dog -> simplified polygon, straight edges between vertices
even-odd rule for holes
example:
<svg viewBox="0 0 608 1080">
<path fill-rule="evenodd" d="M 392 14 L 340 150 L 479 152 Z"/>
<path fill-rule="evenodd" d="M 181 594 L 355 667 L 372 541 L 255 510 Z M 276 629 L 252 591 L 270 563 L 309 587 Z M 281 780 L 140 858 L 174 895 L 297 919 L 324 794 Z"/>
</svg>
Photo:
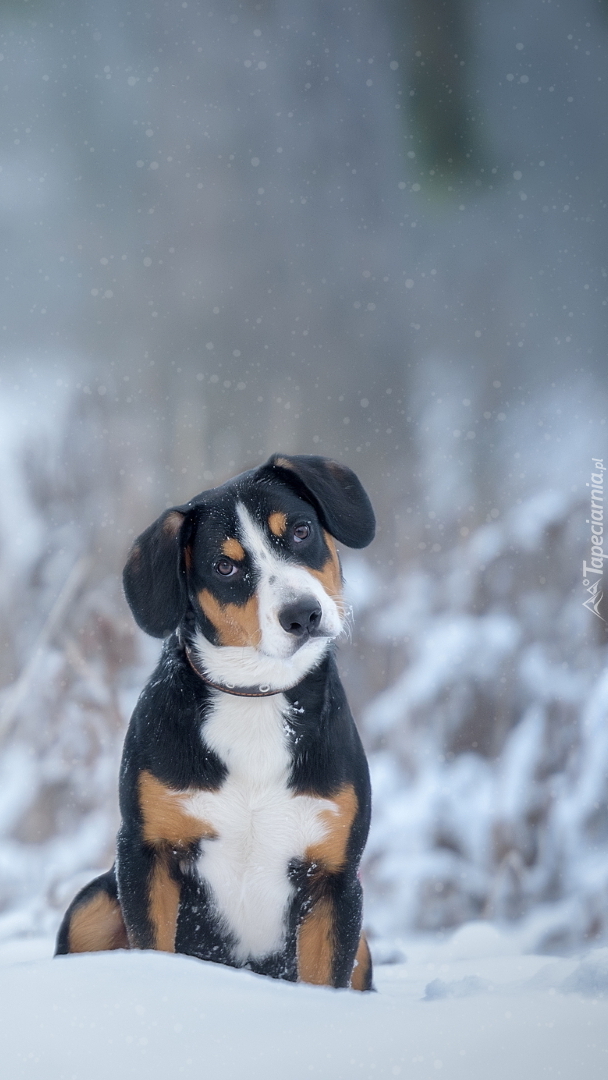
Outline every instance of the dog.
<svg viewBox="0 0 608 1080">
<path fill-rule="evenodd" d="M 153 949 L 182 953 L 281 979 L 364 991 L 372 988 L 372 963 L 362 932 L 362 889 L 357 872 L 369 828 L 371 796 L 366 758 L 336 668 L 333 644 L 345 626 L 347 610 L 342 598 L 342 572 L 334 541 L 358 549 L 372 541 L 376 525 L 370 501 L 356 475 L 348 467 L 318 456 L 273 456 L 264 464 L 163 513 L 133 544 L 124 572 L 124 591 L 137 624 L 150 635 L 167 639 L 158 665 L 137 703 L 126 737 L 120 775 L 121 824 L 114 867 L 81 890 L 67 910 L 58 934 L 56 955 L 123 948 Z"/>
</svg>

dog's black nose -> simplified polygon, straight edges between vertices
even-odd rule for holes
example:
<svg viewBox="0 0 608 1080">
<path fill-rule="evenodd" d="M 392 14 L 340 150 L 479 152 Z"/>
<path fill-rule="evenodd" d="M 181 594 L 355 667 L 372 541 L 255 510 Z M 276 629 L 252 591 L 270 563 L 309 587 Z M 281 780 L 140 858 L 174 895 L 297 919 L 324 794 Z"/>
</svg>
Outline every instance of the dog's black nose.
<svg viewBox="0 0 608 1080">
<path fill-rule="evenodd" d="M 278 615 L 280 624 L 285 631 L 297 638 L 313 634 L 319 627 L 322 616 L 321 608 L 316 599 L 312 597 L 305 597 L 282 609 Z"/>
</svg>

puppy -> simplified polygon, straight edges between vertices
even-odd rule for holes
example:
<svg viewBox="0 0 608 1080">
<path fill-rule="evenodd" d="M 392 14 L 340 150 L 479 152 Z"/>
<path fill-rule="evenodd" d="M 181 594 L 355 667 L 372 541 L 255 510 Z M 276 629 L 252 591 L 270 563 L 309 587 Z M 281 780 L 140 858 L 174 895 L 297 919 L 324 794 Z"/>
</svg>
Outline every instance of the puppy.
<svg viewBox="0 0 608 1080">
<path fill-rule="evenodd" d="M 124 573 L 125 594 L 138 625 L 152 636 L 167 638 L 158 666 L 140 697 L 127 732 L 120 776 L 121 825 L 114 868 L 84 887 L 68 909 L 58 935 L 56 954 L 123 948 L 175 951 L 291 981 L 369 990 L 373 979 L 369 950 L 361 933 L 362 895 L 358 869 L 370 822 L 370 786 L 366 760 L 337 671 L 332 644 L 345 625 L 341 569 L 334 541 L 359 549 L 372 541 L 376 524 L 369 499 L 352 470 L 319 456 L 274 456 L 265 464 L 166 512 L 134 542 Z"/>
</svg>

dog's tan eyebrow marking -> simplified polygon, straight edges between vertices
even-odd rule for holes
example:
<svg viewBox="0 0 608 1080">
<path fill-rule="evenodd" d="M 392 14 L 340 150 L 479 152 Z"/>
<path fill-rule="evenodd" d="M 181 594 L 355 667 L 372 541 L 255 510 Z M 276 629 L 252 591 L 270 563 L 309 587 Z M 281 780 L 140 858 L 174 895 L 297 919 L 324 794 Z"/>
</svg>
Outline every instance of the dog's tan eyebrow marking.
<svg viewBox="0 0 608 1080">
<path fill-rule="evenodd" d="M 204 613 L 217 630 L 221 645 L 232 646 L 258 646 L 261 638 L 261 631 L 259 623 L 258 605 L 257 596 L 253 596 L 243 605 L 230 604 L 222 605 L 209 590 L 203 589 L 198 595 L 198 600 Z"/>
<path fill-rule="evenodd" d="M 328 532 L 324 530 L 324 538 L 330 552 L 330 556 L 320 570 L 307 568 L 307 571 L 318 579 L 328 595 L 334 599 L 342 594 L 342 577 L 337 552 L 333 538 Z"/>
<path fill-rule="evenodd" d="M 233 560 L 239 561 L 245 558 L 245 550 L 236 538 L 227 538 L 222 544 L 222 551 L 224 555 Z"/>
<path fill-rule="evenodd" d="M 272 534 L 278 537 L 284 535 L 287 524 L 287 517 L 285 513 L 279 511 L 275 511 L 270 514 L 268 518 L 269 527 Z"/>
</svg>

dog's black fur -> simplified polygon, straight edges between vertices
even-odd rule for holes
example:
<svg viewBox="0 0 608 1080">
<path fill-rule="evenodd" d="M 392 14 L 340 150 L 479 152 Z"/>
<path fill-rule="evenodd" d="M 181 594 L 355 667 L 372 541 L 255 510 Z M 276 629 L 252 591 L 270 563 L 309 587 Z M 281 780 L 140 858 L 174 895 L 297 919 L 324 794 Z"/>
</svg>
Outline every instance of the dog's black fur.
<svg viewBox="0 0 608 1080">
<path fill-rule="evenodd" d="M 370 503 L 354 472 L 325 458 L 273 456 L 266 464 L 163 514 L 133 545 L 124 573 L 126 595 L 138 625 L 156 637 L 168 636 L 158 665 L 136 706 L 126 738 L 120 777 L 121 824 L 115 866 L 80 892 L 68 909 L 58 935 L 57 954 L 123 947 L 175 951 L 281 978 L 365 990 L 371 988 L 371 960 L 361 929 L 362 894 L 357 871 L 369 827 L 370 791 L 366 759 L 338 676 L 331 642 L 342 627 L 341 573 L 332 538 L 351 547 L 363 547 L 373 539 L 375 524 Z M 255 764 L 256 742 L 246 743 L 257 724 L 272 762 Z M 267 910 L 277 916 L 263 929 L 264 904 L 249 900 L 247 888 L 266 888 Z M 293 827 L 284 823 L 293 811 Z"/>
</svg>

